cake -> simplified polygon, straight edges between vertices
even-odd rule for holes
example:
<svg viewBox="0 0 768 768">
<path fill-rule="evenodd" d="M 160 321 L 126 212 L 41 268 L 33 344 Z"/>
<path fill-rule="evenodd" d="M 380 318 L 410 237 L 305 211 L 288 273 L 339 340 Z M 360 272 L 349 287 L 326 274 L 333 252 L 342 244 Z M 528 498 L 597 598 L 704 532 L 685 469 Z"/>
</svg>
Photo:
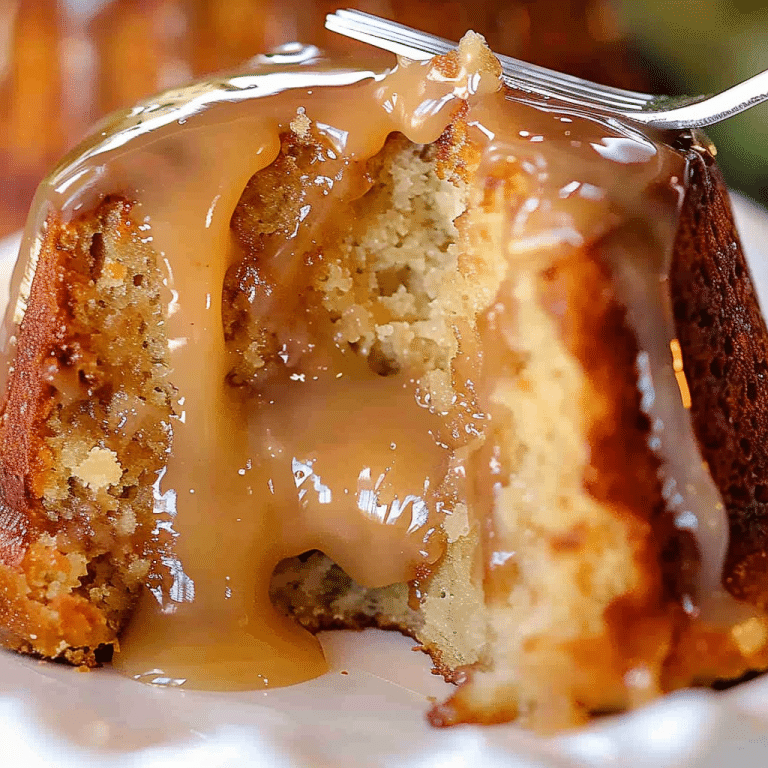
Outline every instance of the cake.
<svg viewBox="0 0 768 768">
<path fill-rule="evenodd" d="M 6 648 L 88 667 L 109 662 L 138 681 L 224 691 L 293 684 L 323 673 L 325 664 L 314 632 L 329 628 L 378 626 L 410 634 L 456 690 L 428 715 L 433 724 L 518 722 L 542 731 L 571 727 L 596 714 L 629 710 L 673 689 L 731 679 L 768 666 L 764 513 L 766 333 L 711 146 L 699 133 L 662 134 L 509 90 L 483 38 L 469 32 L 455 51 L 422 64 L 401 60 L 388 72 L 324 59 L 311 47 L 262 58 L 255 70 L 165 94 L 106 121 L 40 186 L 26 232 L 3 333 L 6 366 L 0 436 L 0 624 Z"/>
</svg>

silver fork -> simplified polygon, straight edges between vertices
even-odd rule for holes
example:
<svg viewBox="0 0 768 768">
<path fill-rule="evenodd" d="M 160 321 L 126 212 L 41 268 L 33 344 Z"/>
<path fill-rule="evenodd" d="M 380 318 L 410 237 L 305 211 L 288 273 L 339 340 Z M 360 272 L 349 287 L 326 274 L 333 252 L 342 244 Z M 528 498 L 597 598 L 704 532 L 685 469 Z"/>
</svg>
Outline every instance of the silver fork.
<svg viewBox="0 0 768 768">
<path fill-rule="evenodd" d="M 768 100 L 768 70 L 717 94 L 686 98 L 666 97 L 610 87 L 534 65 L 499 54 L 505 83 L 513 88 L 535 95 L 557 99 L 566 103 L 594 108 L 658 128 L 683 129 L 712 125 Z M 326 17 L 326 27 L 330 30 L 414 60 L 424 60 L 447 52 L 456 47 L 456 43 L 364 12 L 340 9 Z"/>
</svg>

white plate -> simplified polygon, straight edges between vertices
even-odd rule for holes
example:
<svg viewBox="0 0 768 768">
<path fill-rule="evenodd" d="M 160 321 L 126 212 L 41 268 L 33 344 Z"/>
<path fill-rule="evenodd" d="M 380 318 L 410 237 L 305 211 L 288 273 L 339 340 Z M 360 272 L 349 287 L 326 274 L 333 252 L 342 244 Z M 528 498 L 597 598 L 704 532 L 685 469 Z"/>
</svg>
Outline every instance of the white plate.
<svg viewBox="0 0 768 768">
<path fill-rule="evenodd" d="M 157 689 L 124 679 L 109 669 L 89 673 L 0 652 L 0 765 L 79 767 L 85 765 L 145 768 L 252 766 L 275 768 L 393 766 L 400 768 L 534 768 L 623 766 L 665 768 L 674 766 L 762 768 L 768 763 L 768 679 L 759 679 L 726 692 L 682 691 L 633 714 L 605 719 L 577 733 L 545 740 L 511 726 L 430 729 L 424 718 L 429 696 L 443 698 L 450 689 L 431 673 L 427 656 L 411 652 L 412 642 L 395 634 L 371 630 L 363 633 L 334 632 L 321 637 L 332 671 L 320 679 L 289 688 L 262 692 L 223 694 Z M 743 198 L 734 197 L 737 218 L 763 306 L 768 303 L 768 212 Z M 19 238 L 0 241 L 0 296 L 4 296 Z"/>
</svg>

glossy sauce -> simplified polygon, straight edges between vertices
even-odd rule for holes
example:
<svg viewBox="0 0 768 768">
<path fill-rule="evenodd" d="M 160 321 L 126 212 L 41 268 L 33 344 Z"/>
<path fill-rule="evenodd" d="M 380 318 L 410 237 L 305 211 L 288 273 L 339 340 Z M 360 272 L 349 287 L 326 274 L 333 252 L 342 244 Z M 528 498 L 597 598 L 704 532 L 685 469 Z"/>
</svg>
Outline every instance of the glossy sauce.
<svg viewBox="0 0 768 768">
<path fill-rule="evenodd" d="M 209 689 L 247 689 L 298 682 L 321 674 L 326 667 L 317 640 L 272 609 L 267 592 L 270 576 L 279 559 L 320 548 L 365 587 L 411 580 L 418 566 L 434 562 L 442 552 L 441 522 L 447 472 L 458 462 L 440 419 L 418 402 L 415 382 L 406 376 L 380 377 L 340 350 L 322 346 L 302 359 L 301 375 L 264 390 L 258 407 L 225 381 L 229 366 L 222 323 L 222 288 L 227 268 L 241 257 L 230 231 L 231 216 L 250 177 L 276 159 L 282 134 L 297 114 L 306 113 L 337 155 L 334 199 L 349 199 L 365 191 L 364 161 L 379 152 L 390 132 L 399 131 L 416 144 L 436 141 L 459 109 L 469 106 L 466 118 L 483 153 L 483 168 L 513 161 L 527 179 L 529 194 L 509 220 L 509 258 L 544 259 L 598 238 L 627 217 L 653 223 L 644 259 L 624 258 L 617 247 L 615 268 L 644 349 L 638 364 L 645 407 L 655 425 L 654 446 L 665 460 L 665 486 L 681 526 L 693 529 L 702 549 L 701 583 L 693 601 L 701 606 L 717 593 L 728 534 L 722 503 L 701 461 L 675 382 L 669 343 L 673 336 L 665 282 L 682 183 L 685 164 L 672 149 L 612 120 L 510 98 L 486 63 L 484 50 L 467 43 L 454 71 L 403 61 L 390 73 L 334 66 L 317 59 L 313 49 L 298 49 L 254 73 L 193 86 L 113 118 L 61 165 L 39 191 L 15 281 L 17 288 L 29 283 L 46 216 L 53 209 L 71 217 L 95 204 L 107 190 L 137 202 L 133 216 L 157 251 L 167 271 L 171 380 L 178 389 L 172 456 L 155 492 L 160 551 L 148 589 L 114 659 L 124 673 L 149 682 Z M 299 255 L 308 233 L 330 209 L 311 205 L 288 249 Z M 645 195 L 645 209 L 635 213 L 637 190 L 664 187 L 663 196 Z M 24 310 L 23 291 L 5 333 L 11 335 Z"/>
</svg>

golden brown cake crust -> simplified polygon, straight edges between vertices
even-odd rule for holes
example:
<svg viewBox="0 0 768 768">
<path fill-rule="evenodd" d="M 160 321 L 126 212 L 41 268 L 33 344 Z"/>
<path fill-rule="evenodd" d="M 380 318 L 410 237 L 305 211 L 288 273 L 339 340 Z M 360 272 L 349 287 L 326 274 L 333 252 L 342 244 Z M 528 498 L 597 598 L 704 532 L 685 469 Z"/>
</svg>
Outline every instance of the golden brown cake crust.
<svg viewBox="0 0 768 768">
<path fill-rule="evenodd" d="M 4 521 L 1 552 L 7 565 L 18 565 L 33 535 L 33 529 L 39 529 L 42 523 L 39 513 L 31 503 L 28 484 L 40 452 L 39 442 L 42 424 L 50 409 L 44 378 L 46 360 L 50 355 L 52 347 L 62 341 L 65 327 L 61 320 L 63 270 L 53 237 L 45 237 L 38 261 L 37 276 L 31 287 L 27 311 L 18 333 L 17 353 L 9 379 L 0 431 L 4 449 L 0 458 L 0 489 Z M 53 218 L 48 221 L 49 232 L 58 226 Z"/>
<path fill-rule="evenodd" d="M 107 197 L 95 211 L 66 225 L 49 216 L 17 342 L 0 423 L 0 511 L 0 618 L 5 646 L 49 657 L 63 657 L 76 664 L 96 664 L 99 646 L 114 643 L 148 567 L 143 555 L 151 524 L 151 481 L 158 457 L 168 447 L 167 402 L 161 362 L 150 363 L 157 356 L 158 331 L 138 294 L 158 294 L 146 246 L 140 245 L 127 201 Z M 126 336 L 117 343 L 108 326 L 114 322 Z M 141 329 L 144 335 L 131 350 L 128 339 Z M 100 289 L 102 298 L 113 297 L 114 307 L 93 298 Z M 125 355 L 132 355 L 137 365 L 125 371 Z M 144 448 L 132 437 L 138 429 L 143 434 Z M 122 382 L 114 373 L 121 366 L 125 372 Z M 122 264 L 114 259 L 119 250 L 125 257 Z M 133 422 L 120 419 L 130 411 Z"/>
<path fill-rule="evenodd" d="M 688 171 L 686 192 L 679 216 L 670 265 L 670 289 L 676 328 L 691 398 L 691 416 L 696 436 L 727 510 L 730 524 L 730 543 L 723 571 L 723 584 L 732 594 L 764 611 L 768 602 L 768 560 L 765 555 L 768 530 L 765 517 L 768 420 L 765 404 L 768 397 L 768 335 L 735 225 L 727 189 L 704 136 L 693 136 L 685 148 Z M 625 327 L 621 306 L 604 301 L 611 293 L 610 280 L 598 273 L 582 292 L 585 311 L 573 314 L 576 318 L 595 316 L 604 323 L 590 333 L 575 333 L 577 353 L 599 391 L 612 392 L 614 405 L 622 404 L 613 418 L 603 422 L 614 426 L 606 435 L 590 432 L 591 457 L 601 464 L 598 485 L 584 479 L 591 493 L 615 504 L 651 525 L 651 536 L 638 551 L 646 553 L 644 590 L 617 601 L 606 613 L 627 672 L 634 662 L 646 666 L 654 656 L 662 668 L 659 687 L 666 692 L 687 685 L 737 677 L 768 664 L 764 618 L 752 618 L 731 629 L 709 623 L 683 611 L 680 597 L 695 590 L 698 555 L 695 537 L 676 528 L 653 478 L 657 464 L 647 446 L 648 424 L 639 407 L 639 393 L 630 385 L 623 394 L 617 387 L 631 383 L 637 350 L 632 333 Z M 600 650 L 586 649 L 589 659 Z"/>
<path fill-rule="evenodd" d="M 46 605 L 27 595 L 45 581 L 45 570 L 60 572 L 69 570 L 67 559 L 50 547 L 36 546 L 52 527 L 31 487 L 45 457 L 42 441 L 45 420 L 51 410 L 50 386 L 45 380 L 55 349 L 64 342 L 66 331 L 64 318 L 62 253 L 56 247 L 59 224 L 52 216 L 47 223 L 48 236 L 44 239 L 28 301 L 28 307 L 18 333 L 18 351 L 10 375 L 0 428 L 0 442 L 5 446 L 0 456 L 0 508 L 2 512 L 2 530 L 0 534 L 0 618 L 4 626 L 3 641 L 7 646 L 55 657 L 68 648 L 95 647 L 115 639 L 101 611 L 81 596 L 65 595 Z"/>
<path fill-rule="evenodd" d="M 713 477 L 721 491 L 730 519 L 731 537 L 723 582 L 731 593 L 764 609 L 768 603 L 768 560 L 765 555 L 768 518 L 768 335 L 734 223 L 724 182 L 712 156 L 705 150 L 688 152 L 690 179 L 675 244 L 675 258 L 671 275 L 675 319 L 692 400 L 692 414 L 696 433 Z"/>
</svg>

